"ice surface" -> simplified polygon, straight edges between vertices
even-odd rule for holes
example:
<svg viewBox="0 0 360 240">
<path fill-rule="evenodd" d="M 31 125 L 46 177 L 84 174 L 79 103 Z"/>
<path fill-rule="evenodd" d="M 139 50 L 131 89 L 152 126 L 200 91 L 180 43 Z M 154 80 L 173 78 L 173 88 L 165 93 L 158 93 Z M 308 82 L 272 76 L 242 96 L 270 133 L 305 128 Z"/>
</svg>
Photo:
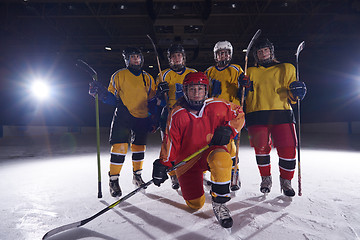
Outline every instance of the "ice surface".
<svg viewBox="0 0 360 240">
<path fill-rule="evenodd" d="M 228 204 L 234 220 L 234 226 L 228 231 L 220 227 L 213 214 L 210 196 L 206 188 L 206 205 L 200 211 L 192 211 L 185 204 L 179 193 L 171 188 L 170 179 L 160 187 L 151 184 L 145 193 L 138 193 L 109 211 L 81 227 L 54 235 L 51 239 L 57 240 L 88 239 L 104 239 L 108 240 L 123 239 L 187 239 L 265 239 L 270 240 L 295 239 L 360 239 L 360 186 L 359 182 L 360 156 L 360 140 L 358 136 L 303 135 L 301 158 L 302 182 L 303 195 L 291 198 L 281 195 L 279 187 L 276 149 L 271 152 L 273 181 L 272 192 L 265 197 L 259 190 L 260 178 L 256 164 L 253 150 L 249 146 L 246 138 L 241 140 L 240 157 L 240 173 L 242 188 L 236 193 Z M 31 137 L 7 137 L 0 140 L 0 189 L 1 193 L 0 240 L 41 239 L 46 232 L 60 226 L 86 219 L 118 200 L 110 196 L 108 188 L 109 147 L 106 141 L 107 136 L 102 136 L 101 155 L 102 190 L 103 198 L 97 199 L 97 173 L 95 136 L 87 136 L 67 134 L 63 136 Z M 143 177 L 145 181 L 150 180 L 153 160 L 157 158 L 159 153 L 159 136 L 150 137 L 144 165 Z M 119 179 L 124 195 L 135 189 L 132 184 L 131 157 L 129 152 Z M 297 171 L 292 184 L 297 192 Z"/>
</svg>

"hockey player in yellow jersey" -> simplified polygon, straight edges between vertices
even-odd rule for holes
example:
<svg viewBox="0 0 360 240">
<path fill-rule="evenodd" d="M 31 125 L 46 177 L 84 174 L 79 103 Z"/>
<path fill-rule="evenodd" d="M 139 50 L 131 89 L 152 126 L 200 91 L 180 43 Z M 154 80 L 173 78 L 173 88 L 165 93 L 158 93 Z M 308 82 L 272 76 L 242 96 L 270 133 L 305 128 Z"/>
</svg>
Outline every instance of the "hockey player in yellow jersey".
<svg viewBox="0 0 360 240">
<path fill-rule="evenodd" d="M 191 72 L 198 72 L 192 68 L 186 67 L 186 55 L 184 47 L 178 43 L 174 43 L 170 45 L 167 51 L 167 56 L 169 64 L 169 68 L 162 71 L 162 74 L 159 74 L 156 81 L 158 90 L 157 89 L 158 94 L 162 99 L 164 101 L 167 101 L 167 106 L 164 107 L 160 118 L 160 127 L 163 139 L 165 139 L 165 133 L 166 125 L 168 114 L 178 99 L 183 96 L 183 89 L 182 87 L 183 81 L 186 75 Z M 172 172 L 168 174 L 171 176 L 172 184 L 172 189 L 179 189 L 179 184 L 175 174 L 176 173 Z M 167 94 L 167 99 L 165 100 L 165 94 L 164 96 L 165 91 Z M 166 144 L 163 146 L 167 146 Z"/>
<path fill-rule="evenodd" d="M 167 52 L 167 56 L 169 64 L 169 68 L 163 70 L 161 75 L 159 74 L 156 81 L 158 85 L 167 85 L 169 90 L 168 93 L 168 108 L 172 108 L 175 103 L 177 99 L 183 96 L 182 87 L 183 80 L 188 73 L 192 72 L 196 72 L 196 70 L 192 68 L 186 67 L 186 56 L 185 51 L 182 45 L 177 43 L 173 43 L 168 49 Z M 160 78 L 162 74 L 162 80 Z M 162 90 L 160 86 L 160 91 Z"/>
<path fill-rule="evenodd" d="M 240 106 L 238 78 L 242 75 L 243 77 L 243 70 L 239 65 L 231 63 L 233 52 L 233 48 L 232 44 L 228 41 L 220 41 L 215 44 L 213 51 L 214 55 L 215 65 L 208 68 L 205 72 L 208 77 L 210 81 L 211 86 L 211 96 L 223 99 L 234 103 Z M 230 189 L 233 191 L 239 190 L 241 185 L 240 178 L 238 177 L 239 173 L 236 162 L 236 148 L 235 143 L 233 138 L 228 145 L 228 149 L 231 155 L 233 161 L 232 174 L 232 179 L 235 179 L 231 183 Z M 234 175 L 235 173 L 236 177 Z"/>
<path fill-rule="evenodd" d="M 246 122 L 251 146 L 254 147 L 258 167 L 261 177 L 260 192 L 267 193 L 271 191 L 272 183 L 270 156 L 271 146 L 276 147 L 279 158 L 280 183 L 281 189 L 286 196 L 294 196 L 295 192 L 291 185 L 291 181 L 294 174 L 296 163 L 296 153 L 297 139 L 295 129 L 295 120 L 292 108 L 291 103 L 295 104 L 297 99 L 302 100 L 306 93 L 306 85 L 302 82 L 296 81 L 296 71 L 294 66 L 289 63 L 281 63 L 275 59 L 273 44 L 267 38 L 259 38 L 255 43 L 253 47 L 254 51 L 255 67 L 248 68 L 247 73 L 248 77 L 239 82 L 241 86 L 246 87 L 246 112 Z"/>
<path fill-rule="evenodd" d="M 119 176 L 130 144 L 132 153 L 133 181 L 134 185 L 138 187 L 144 184 L 141 174 L 146 146 L 147 134 L 151 125 L 151 118 L 149 118 L 149 111 L 155 103 L 156 84 L 152 76 L 142 69 L 144 61 L 143 55 L 138 48 L 128 47 L 123 52 L 126 67 L 115 72 L 111 77 L 109 85 L 107 89 L 99 83 L 95 81 L 90 85 L 90 95 L 98 94 L 100 100 L 106 103 L 116 106 L 111 125 L 110 137 L 111 151 L 109 179 L 110 192 L 113 197 L 120 197 L 122 193 L 119 183 Z"/>
</svg>

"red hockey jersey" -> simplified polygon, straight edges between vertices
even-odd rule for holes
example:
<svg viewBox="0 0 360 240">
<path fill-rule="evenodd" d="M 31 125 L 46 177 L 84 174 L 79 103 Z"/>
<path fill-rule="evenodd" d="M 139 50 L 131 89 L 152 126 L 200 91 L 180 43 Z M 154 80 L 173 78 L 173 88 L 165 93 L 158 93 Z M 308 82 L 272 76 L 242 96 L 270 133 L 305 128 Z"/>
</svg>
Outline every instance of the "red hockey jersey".
<svg viewBox="0 0 360 240">
<path fill-rule="evenodd" d="M 244 115 L 242 107 L 224 100 L 215 98 L 210 98 L 206 100 L 204 105 L 198 114 L 196 115 L 190 112 L 185 108 L 187 102 L 183 101 L 175 105 L 173 109 L 169 115 L 166 133 L 161 149 L 160 158 L 165 165 L 172 166 L 172 162 L 176 164 L 205 146 L 209 144 L 217 127 L 226 125 L 231 127 L 233 131 L 232 138 L 239 132 L 244 125 Z"/>
</svg>

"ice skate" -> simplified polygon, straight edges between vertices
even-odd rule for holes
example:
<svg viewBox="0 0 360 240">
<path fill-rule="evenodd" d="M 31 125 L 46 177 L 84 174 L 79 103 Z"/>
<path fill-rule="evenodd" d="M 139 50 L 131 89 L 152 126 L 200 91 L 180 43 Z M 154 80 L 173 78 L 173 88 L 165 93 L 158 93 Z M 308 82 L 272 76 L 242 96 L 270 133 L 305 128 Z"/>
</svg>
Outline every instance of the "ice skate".
<svg viewBox="0 0 360 240">
<path fill-rule="evenodd" d="M 291 185 L 291 180 L 283 179 L 281 176 L 280 178 L 280 184 L 281 190 L 284 194 L 285 195 L 291 197 L 295 196 L 295 192 Z"/>
<path fill-rule="evenodd" d="M 272 176 L 262 176 L 262 181 L 260 185 L 260 191 L 265 194 L 270 192 L 271 191 L 272 183 Z"/>
<path fill-rule="evenodd" d="M 109 174 L 109 182 L 110 192 L 111 196 L 116 197 L 120 197 L 122 194 L 121 187 L 120 189 L 119 182 L 119 174 L 114 175 L 110 175 L 110 172 Z"/>
<path fill-rule="evenodd" d="M 133 183 L 136 187 L 140 187 L 145 184 L 145 183 L 142 178 L 141 175 L 141 170 L 137 170 L 139 171 L 135 171 L 133 174 Z M 146 188 L 147 187 L 143 188 L 146 189 Z"/>
<path fill-rule="evenodd" d="M 179 182 L 176 175 L 171 175 L 173 176 L 170 176 L 172 184 L 172 188 L 175 190 L 179 189 L 180 185 L 179 187 Z"/>
<path fill-rule="evenodd" d="M 231 191 L 235 191 L 239 190 L 241 186 L 241 182 L 239 176 L 239 170 L 237 169 L 234 177 L 234 168 L 232 171 L 231 179 L 231 183 L 230 187 Z"/>
<path fill-rule="evenodd" d="M 227 228 L 231 228 L 233 224 L 233 220 L 231 217 L 230 212 L 225 203 L 219 203 L 212 201 L 213 210 L 216 217 L 222 227 Z"/>
</svg>

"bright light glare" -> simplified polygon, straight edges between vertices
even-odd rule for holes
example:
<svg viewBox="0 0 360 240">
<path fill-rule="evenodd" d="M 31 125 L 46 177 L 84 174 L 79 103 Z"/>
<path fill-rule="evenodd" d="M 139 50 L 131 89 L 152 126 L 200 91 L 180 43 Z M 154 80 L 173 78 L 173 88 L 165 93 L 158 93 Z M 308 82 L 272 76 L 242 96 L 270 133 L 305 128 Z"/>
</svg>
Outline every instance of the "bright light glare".
<svg viewBox="0 0 360 240">
<path fill-rule="evenodd" d="M 31 89 L 32 93 L 37 99 L 41 100 L 46 99 L 49 95 L 49 90 L 50 90 L 47 84 L 41 81 L 36 81 L 32 84 Z"/>
</svg>

